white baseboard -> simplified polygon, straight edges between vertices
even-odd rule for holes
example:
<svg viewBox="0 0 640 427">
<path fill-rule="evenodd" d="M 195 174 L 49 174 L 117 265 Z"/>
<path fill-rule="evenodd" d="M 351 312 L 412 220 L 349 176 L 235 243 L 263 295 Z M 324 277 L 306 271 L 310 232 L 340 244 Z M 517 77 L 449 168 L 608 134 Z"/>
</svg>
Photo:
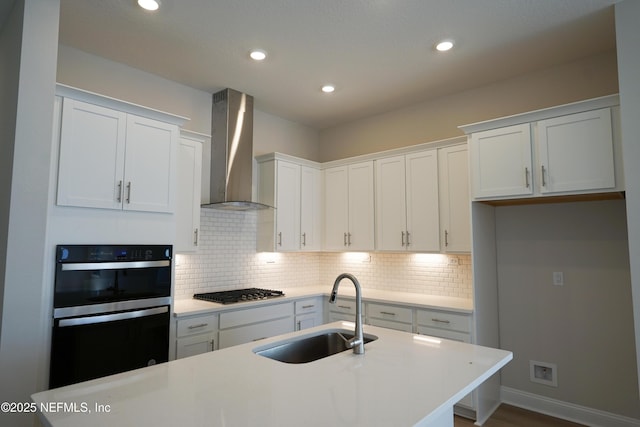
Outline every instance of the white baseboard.
<svg viewBox="0 0 640 427">
<path fill-rule="evenodd" d="M 503 403 L 574 422 L 594 427 L 625 427 L 640 426 L 640 420 L 586 407 L 538 395 L 503 386 L 501 386 L 501 400 Z"/>
</svg>

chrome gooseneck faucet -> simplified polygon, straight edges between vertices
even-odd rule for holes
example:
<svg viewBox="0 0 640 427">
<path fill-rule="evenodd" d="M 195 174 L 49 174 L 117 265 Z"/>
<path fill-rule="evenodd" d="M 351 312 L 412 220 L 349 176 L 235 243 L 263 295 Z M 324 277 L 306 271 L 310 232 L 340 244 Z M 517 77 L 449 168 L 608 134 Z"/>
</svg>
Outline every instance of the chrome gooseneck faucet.
<svg viewBox="0 0 640 427">
<path fill-rule="evenodd" d="M 355 330 L 354 337 L 350 340 L 346 341 L 350 348 L 353 348 L 353 352 L 356 354 L 364 354 L 364 344 L 361 309 L 362 305 L 361 287 L 357 279 L 353 275 L 346 273 L 342 273 L 335 280 L 329 301 L 329 303 L 335 304 L 339 285 L 342 279 L 348 278 L 354 285 L 356 290 L 356 309 Z"/>
</svg>

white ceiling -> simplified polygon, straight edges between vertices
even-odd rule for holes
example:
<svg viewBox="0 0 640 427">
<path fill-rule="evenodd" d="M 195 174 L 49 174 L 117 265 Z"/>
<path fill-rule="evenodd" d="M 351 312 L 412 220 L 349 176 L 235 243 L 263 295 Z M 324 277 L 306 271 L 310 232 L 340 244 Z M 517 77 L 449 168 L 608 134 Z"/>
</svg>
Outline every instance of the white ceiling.
<svg viewBox="0 0 640 427">
<path fill-rule="evenodd" d="M 321 129 L 512 77 L 616 48 L 612 5 L 617 0 L 161 0 L 162 7 L 155 13 L 146 12 L 137 7 L 135 0 L 61 0 L 60 43 L 70 46 L 212 93 L 228 86 L 253 95 L 258 109 L 307 125 Z M 442 37 L 456 40 L 456 49 L 446 53 L 437 53 L 432 46 Z M 255 63 L 247 57 L 251 48 L 262 48 L 270 54 L 265 62 Z M 319 89 L 326 82 L 336 84 L 336 91 L 328 96 Z"/>
</svg>

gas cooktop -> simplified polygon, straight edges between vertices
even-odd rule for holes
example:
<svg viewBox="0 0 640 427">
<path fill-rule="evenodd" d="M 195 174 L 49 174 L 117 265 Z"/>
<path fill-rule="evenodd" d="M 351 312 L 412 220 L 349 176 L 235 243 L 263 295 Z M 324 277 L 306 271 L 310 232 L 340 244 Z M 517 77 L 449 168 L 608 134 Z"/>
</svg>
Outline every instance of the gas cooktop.
<svg viewBox="0 0 640 427">
<path fill-rule="evenodd" d="M 227 304 L 240 302 L 262 300 L 284 296 L 284 292 L 276 290 L 272 290 L 256 288 L 249 288 L 245 289 L 241 289 L 194 294 L 193 298 L 206 301 L 224 304 Z"/>
</svg>

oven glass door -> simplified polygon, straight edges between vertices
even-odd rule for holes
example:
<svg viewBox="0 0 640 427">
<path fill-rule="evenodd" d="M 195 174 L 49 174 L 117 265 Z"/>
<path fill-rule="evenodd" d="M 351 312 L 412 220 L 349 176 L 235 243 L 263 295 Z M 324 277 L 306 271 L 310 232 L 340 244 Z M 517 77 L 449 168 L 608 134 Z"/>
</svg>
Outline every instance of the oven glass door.
<svg viewBox="0 0 640 427">
<path fill-rule="evenodd" d="M 50 387 L 54 388 L 168 361 L 170 315 L 168 306 L 90 316 L 55 319 L 53 330 L 50 375 Z"/>
</svg>

